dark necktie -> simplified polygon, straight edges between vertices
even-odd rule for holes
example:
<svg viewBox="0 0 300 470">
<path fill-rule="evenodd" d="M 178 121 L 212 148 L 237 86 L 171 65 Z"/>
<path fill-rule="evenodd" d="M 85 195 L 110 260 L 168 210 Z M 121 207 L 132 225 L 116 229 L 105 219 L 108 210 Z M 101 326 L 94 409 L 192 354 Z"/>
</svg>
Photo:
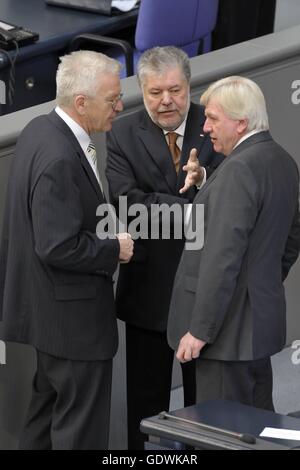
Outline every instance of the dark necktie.
<svg viewBox="0 0 300 470">
<path fill-rule="evenodd" d="M 171 153 L 175 168 L 177 174 L 178 174 L 180 165 L 180 159 L 181 153 L 180 149 L 176 143 L 179 134 L 175 132 L 170 132 L 167 134 L 168 138 L 170 153 Z"/>
</svg>

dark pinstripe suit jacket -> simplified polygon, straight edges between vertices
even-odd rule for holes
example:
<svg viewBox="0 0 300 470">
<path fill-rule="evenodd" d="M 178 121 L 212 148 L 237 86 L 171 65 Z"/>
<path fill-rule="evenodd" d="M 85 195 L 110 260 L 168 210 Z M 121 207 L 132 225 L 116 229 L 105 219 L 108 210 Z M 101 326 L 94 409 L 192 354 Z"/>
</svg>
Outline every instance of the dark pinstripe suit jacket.
<svg viewBox="0 0 300 470">
<path fill-rule="evenodd" d="M 3 340 L 27 343 L 48 354 L 75 360 L 101 360 L 111 358 L 116 352 L 118 340 L 114 305 L 112 275 L 118 264 L 119 246 L 117 239 L 99 240 L 95 233 L 97 222 L 96 207 L 104 201 L 95 176 L 76 138 L 62 119 L 54 111 L 48 115 L 35 118 L 20 135 L 12 165 L 8 185 L 0 254 L 0 317 L 3 321 Z"/>
<path fill-rule="evenodd" d="M 214 152 L 209 137 L 202 132 L 205 119 L 203 107 L 192 103 L 188 114 L 181 157 L 180 170 L 177 177 L 165 137 L 161 129 L 153 123 L 145 109 L 114 122 L 112 131 L 107 134 L 108 156 L 106 173 L 109 184 L 111 200 L 117 207 L 119 196 L 128 196 L 128 206 L 140 202 L 150 209 L 152 204 L 183 205 L 193 201 L 196 191 L 193 187 L 183 195 L 179 195 L 179 190 L 184 184 L 186 173 L 181 169 L 188 159 L 190 151 L 193 147 L 197 149 L 200 163 L 205 166 L 209 174 L 223 160 L 223 156 Z M 152 239 L 146 240 L 136 239 L 134 249 L 134 255 L 130 263 L 121 265 L 116 297 L 117 314 L 119 318 L 129 323 L 146 329 L 160 331 L 166 331 L 169 306 L 173 282 L 184 244 L 184 239 Z"/>
</svg>

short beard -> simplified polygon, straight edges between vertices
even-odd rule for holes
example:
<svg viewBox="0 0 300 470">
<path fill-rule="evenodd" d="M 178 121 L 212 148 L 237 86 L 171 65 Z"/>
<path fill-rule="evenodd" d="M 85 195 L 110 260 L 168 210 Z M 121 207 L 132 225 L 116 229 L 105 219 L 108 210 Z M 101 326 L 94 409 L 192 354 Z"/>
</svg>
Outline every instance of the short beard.
<svg viewBox="0 0 300 470">
<path fill-rule="evenodd" d="M 170 131 L 172 131 L 178 128 L 186 118 L 187 115 L 189 111 L 190 105 L 190 93 L 188 96 L 186 111 L 183 117 L 178 124 L 174 127 L 175 126 L 169 127 L 164 127 L 157 121 L 154 118 L 145 101 L 144 99 L 144 105 L 147 112 L 152 122 L 162 129 L 169 132 Z"/>
</svg>

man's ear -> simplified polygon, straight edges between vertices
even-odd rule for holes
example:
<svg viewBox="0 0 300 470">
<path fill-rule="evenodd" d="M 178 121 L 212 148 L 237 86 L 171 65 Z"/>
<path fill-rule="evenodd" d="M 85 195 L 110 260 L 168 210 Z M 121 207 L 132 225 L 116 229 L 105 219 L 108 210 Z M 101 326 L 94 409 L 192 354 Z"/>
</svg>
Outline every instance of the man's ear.
<svg viewBox="0 0 300 470">
<path fill-rule="evenodd" d="M 240 119 L 239 122 L 237 130 L 237 132 L 241 135 L 246 133 L 248 128 L 248 119 L 244 118 L 245 119 Z"/>
<path fill-rule="evenodd" d="M 79 115 L 84 115 L 86 112 L 86 97 L 83 95 L 76 95 L 74 99 L 74 106 Z"/>
</svg>

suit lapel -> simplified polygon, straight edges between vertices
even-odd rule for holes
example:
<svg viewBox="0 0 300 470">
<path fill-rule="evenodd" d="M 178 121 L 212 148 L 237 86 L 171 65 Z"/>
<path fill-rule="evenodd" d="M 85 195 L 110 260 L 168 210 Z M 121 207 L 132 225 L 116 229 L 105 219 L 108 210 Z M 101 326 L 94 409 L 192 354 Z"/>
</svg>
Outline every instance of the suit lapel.
<svg viewBox="0 0 300 470">
<path fill-rule="evenodd" d="M 137 131 L 138 136 L 142 141 L 149 155 L 161 173 L 171 191 L 175 193 L 176 189 L 177 176 L 172 159 L 163 131 L 156 125 L 152 121 L 145 111 L 142 121 Z"/>
<path fill-rule="evenodd" d="M 196 196 L 196 200 L 199 197 L 206 191 L 217 176 L 219 172 L 224 166 L 228 162 L 228 158 L 230 157 L 226 157 L 220 165 L 219 165 L 208 179 L 206 182 L 198 192 Z"/>
<path fill-rule="evenodd" d="M 103 195 L 100 187 L 96 177 L 82 149 L 77 139 L 71 130 L 55 111 L 52 111 L 48 116 L 52 123 L 67 137 L 68 141 L 72 146 L 74 150 L 79 158 L 82 166 L 86 175 L 90 182 L 98 197 L 100 201 L 104 201 L 103 200 L 104 195 Z"/>
<path fill-rule="evenodd" d="M 101 201 L 104 199 L 104 195 L 101 190 L 99 183 L 87 159 L 84 153 L 82 151 L 80 154 L 80 160 L 86 174 L 98 196 Z"/>
</svg>

